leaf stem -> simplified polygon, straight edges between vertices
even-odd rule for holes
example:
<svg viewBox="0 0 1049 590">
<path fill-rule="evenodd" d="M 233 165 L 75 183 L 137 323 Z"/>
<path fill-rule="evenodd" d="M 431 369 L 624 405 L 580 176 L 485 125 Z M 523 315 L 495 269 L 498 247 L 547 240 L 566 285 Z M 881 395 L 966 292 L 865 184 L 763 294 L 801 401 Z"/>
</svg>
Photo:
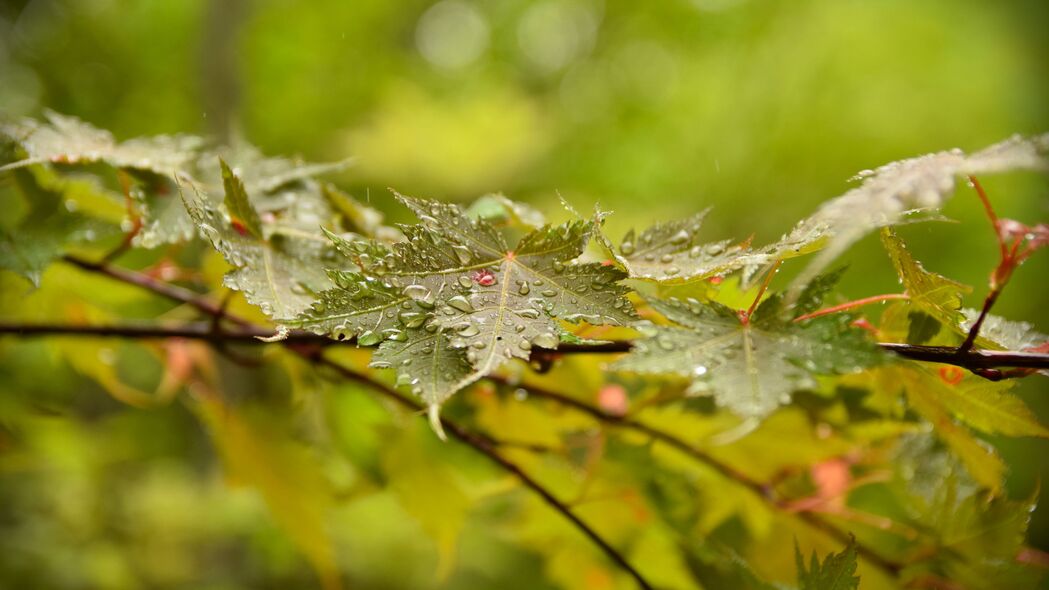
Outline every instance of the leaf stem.
<svg viewBox="0 0 1049 590">
<path fill-rule="evenodd" d="M 907 294 L 882 294 L 868 297 L 817 310 L 807 314 L 797 317 L 792 321 L 799 322 L 822 316 L 840 312 L 878 302 L 890 300 L 906 300 L 910 298 Z"/>
<path fill-rule="evenodd" d="M 746 311 L 739 314 L 741 323 L 745 325 L 749 324 L 751 317 L 761 301 L 762 297 L 766 291 L 779 268 L 782 263 L 782 259 L 775 261 L 768 271 L 753 301 L 750 306 Z"/>
</svg>

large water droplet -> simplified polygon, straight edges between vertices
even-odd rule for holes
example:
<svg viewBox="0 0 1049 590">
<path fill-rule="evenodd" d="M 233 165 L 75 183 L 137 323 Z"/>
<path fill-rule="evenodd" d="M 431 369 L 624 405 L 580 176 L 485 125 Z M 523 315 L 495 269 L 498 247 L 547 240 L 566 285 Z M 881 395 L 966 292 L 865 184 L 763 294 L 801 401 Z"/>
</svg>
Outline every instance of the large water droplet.
<svg viewBox="0 0 1049 590">
<path fill-rule="evenodd" d="M 463 337 L 469 337 L 476 336 L 480 331 L 477 326 L 471 323 L 467 323 L 456 330 L 458 334 Z"/>
<path fill-rule="evenodd" d="M 677 233 L 670 239 L 670 243 L 676 245 L 684 244 L 689 240 L 690 236 L 687 230 L 682 229 Z"/>
<path fill-rule="evenodd" d="M 465 313 L 471 313 L 475 311 L 473 306 L 467 298 L 461 295 L 457 295 L 447 299 L 447 304 L 451 307 Z"/>
<path fill-rule="evenodd" d="M 621 244 L 620 249 L 621 253 L 625 256 L 629 256 L 634 253 L 635 247 L 633 243 L 628 241 L 626 241 Z"/>
<path fill-rule="evenodd" d="M 536 336 L 531 340 L 532 344 L 538 347 L 550 349 L 555 349 L 559 343 L 559 339 L 555 334 L 549 333 L 543 333 Z"/>
<path fill-rule="evenodd" d="M 423 285 L 413 284 L 405 287 L 402 292 L 405 296 L 415 300 L 425 299 L 431 296 L 431 290 Z"/>
<path fill-rule="evenodd" d="M 425 314 L 418 312 L 403 312 L 398 315 L 399 322 L 408 328 L 417 328 L 422 325 L 426 318 Z"/>
<path fill-rule="evenodd" d="M 358 335 L 357 339 L 357 343 L 362 346 L 372 346 L 378 344 L 382 339 L 381 335 L 371 330 L 367 330 Z"/>
</svg>

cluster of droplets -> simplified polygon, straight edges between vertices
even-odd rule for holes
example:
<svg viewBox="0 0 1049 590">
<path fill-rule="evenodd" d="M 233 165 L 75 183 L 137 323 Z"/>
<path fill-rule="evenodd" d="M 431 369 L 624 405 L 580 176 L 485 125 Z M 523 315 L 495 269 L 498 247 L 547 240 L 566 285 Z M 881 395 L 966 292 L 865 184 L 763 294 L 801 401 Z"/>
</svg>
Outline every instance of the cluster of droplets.
<svg viewBox="0 0 1049 590">
<path fill-rule="evenodd" d="M 726 262 L 734 255 L 743 251 L 744 247 L 730 247 L 731 240 L 726 240 L 704 244 L 697 243 L 697 237 L 705 211 L 684 222 L 660 224 L 646 230 L 636 237 L 632 229 L 625 237 L 619 247 L 621 259 L 631 271 L 631 276 L 650 279 L 685 279 L 710 275 L 720 271 Z"/>
</svg>

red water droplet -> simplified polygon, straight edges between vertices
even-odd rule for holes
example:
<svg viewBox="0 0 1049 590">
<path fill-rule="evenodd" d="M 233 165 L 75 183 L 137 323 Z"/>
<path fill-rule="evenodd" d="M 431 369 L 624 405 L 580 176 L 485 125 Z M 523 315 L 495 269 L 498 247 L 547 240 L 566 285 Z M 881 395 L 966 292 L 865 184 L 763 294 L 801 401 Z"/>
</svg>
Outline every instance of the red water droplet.
<svg viewBox="0 0 1049 590">
<path fill-rule="evenodd" d="M 496 283 L 496 279 L 493 273 L 487 269 L 483 269 L 478 271 L 474 271 L 471 276 L 476 283 L 482 286 L 490 286 Z"/>
<path fill-rule="evenodd" d="M 233 228 L 239 235 L 243 236 L 247 236 L 249 232 L 247 228 L 244 223 L 237 219 L 231 220 L 231 224 Z"/>
</svg>

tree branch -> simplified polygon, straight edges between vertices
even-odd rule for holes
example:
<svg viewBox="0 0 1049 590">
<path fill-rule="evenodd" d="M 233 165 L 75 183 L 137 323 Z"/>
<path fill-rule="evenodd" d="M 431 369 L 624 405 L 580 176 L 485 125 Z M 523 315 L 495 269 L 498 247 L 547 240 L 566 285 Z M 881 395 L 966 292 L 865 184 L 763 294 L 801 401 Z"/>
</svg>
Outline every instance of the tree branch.
<svg viewBox="0 0 1049 590">
<path fill-rule="evenodd" d="M 245 320 L 231 316 L 215 316 L 231 320 L 240 326 L 234 329 L 217 328 L 210 322 L 192 322 L 169 326 L 154 324 L 129 324 L 98 326 L 40 323 L 28 324 L 0 321 L 0 333 L 27 336 L 58 335 L 96 337 L 139 338 L 183 338 L 201 340 L 213 343 L 265 344 L 260 338 L 271 337 L 275 331 L 256 326 Z M 883 349 L 912 360 L 955 365 L 975 372 L 998 367 L 1011 367 L 1033 369 L 1049 369 L 1049 353 L 980 350 L 971 350 L 961 353 L 954 347 L 912 345 L 897 343 L 878 343 Z M 533 357 L 566 354 L 599 354 L 628 352 L 632 347 L 632 341 L 625 340 L 596 344 L 561 344 L 556 351 L 534 351 Z M 330 346 L 353 344 L 354 340 L 339 341 L 304 331 L 294 330 L 289 333 L 285 343 Z M 202 311 L 208 314 L 213 306 L 209 303 Z M 185 303 L 196 306 L 193 302 L 179 299 Z M 193 292 L 173 286 L 178 291 Z"/>
</svg>

